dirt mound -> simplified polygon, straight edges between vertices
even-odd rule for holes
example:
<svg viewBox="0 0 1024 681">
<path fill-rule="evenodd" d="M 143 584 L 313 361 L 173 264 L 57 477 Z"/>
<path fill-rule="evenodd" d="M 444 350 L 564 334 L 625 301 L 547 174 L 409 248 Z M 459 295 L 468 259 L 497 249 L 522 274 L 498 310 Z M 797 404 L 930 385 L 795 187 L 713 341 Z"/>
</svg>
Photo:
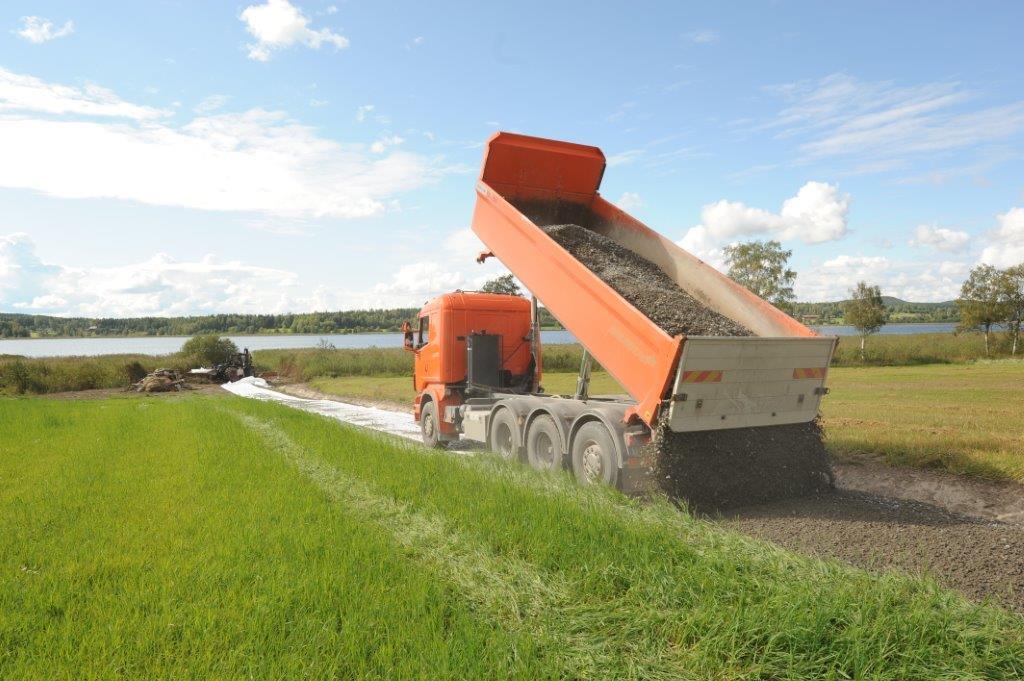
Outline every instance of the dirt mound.
<svg viewBox="0 0 1024 681">
<path fill-rule="evenodd" d="M 599 233 L 574 224 L 559 224 L 541 228 L 578 260 L 670 335 L 749 336 L 750 331 L 728 318 L 707 308 L 683 290 L 657 266 Z"/>
<path fill-rule="evenodd" d="M 185 383 L 183 378 L 175 371 L 168 369 L 158 369 L 146 376 L 131 387 L 136 391 L 148 393 L 161 392 L 180 391 L 188 387 Z"/>
<path fill-rule="evenodd" d="M 686 501 L 694 510 L 707 513 L 780 499 L 802 496 L 830 489 L 834 480 L 818 422 L 801 424 L 682 433 L 676 433 L 663 427 L 651 446 L 655 448 L 658 478 L 662 488 L 670 497 Z"/>
<path fill-rule="evenodd" d="M 897 568 L 910 572 L 928 572 L 944 585 L 958 590 L 978 600 L 990 597 L 1019 612 L 1024 612 L 1024 531 L 1018 527 L 957 514 L 923 503 L 843 490 L 735 510 L 719 521 L 725 526 L 806 553 L 837 558 L 868 569 Z"/>
</svg>

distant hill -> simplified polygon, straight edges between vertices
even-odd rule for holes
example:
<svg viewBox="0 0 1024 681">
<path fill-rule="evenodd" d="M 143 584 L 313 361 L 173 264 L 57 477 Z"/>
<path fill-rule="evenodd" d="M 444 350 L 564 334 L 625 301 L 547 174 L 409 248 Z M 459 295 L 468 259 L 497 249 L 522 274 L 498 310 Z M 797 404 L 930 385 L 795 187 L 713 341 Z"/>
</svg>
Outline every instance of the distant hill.
<svg viewBox="0 0 1024 681">
<path fill-rule="evenodd" d="M 911 323 L 959 322 L 959 312 L 954 301 L 947 301 L 930 303 L 926 302 L 912 302 L 889 296 L 882 296 L 883 303 L 890 311 L 890 322 Z M 844 301 L 813 303 L 798 303 L 794 305 L 795 315 L 807 323 L 820 324 L 843 324 L 843 307 L 849 300 Z"/>
</svg>

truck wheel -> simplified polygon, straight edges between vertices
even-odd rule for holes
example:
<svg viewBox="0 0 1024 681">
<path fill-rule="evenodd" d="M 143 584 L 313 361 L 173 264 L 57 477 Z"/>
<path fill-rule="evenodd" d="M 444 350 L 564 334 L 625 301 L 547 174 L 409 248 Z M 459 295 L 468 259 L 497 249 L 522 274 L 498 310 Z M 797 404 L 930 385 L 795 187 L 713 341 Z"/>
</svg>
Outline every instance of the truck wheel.
<svg viewBox="0 0 1024 681">
<path fill-rule="evenodd" d="M 606 427 L 598 421 L 592 421 L 582 425 L 577 432 L 572 445 L 572 466 L 577 481 L 582 484 L 604 484 L 615 486 L 619 473 L 613 440 Z"/>
<path fill-rule="evenodd" d="M 439 426 L 436 415 L 436 409 L 434 403 L 431 401 L 422 406 L 420 422 L 422 437 L 424 443 L 427 447 L 442 449 L 446 447 L 446 442 L 442 439 Z"/>
<path fill-rule="evenodd" d="M 553 419 L 545 414 L 534 419 L 530 425 L 526 437 L 526 444 L 527 458 L 531 467 L 540 470 L 558 470 L 562 468 L 562 452 L 560 435 Z"/>
<path fill-rule="evenodd" d="M 518 425 L 514 416 L 508 408 L 502 408 L 495 413 L 491 425 L 488 445 L 490 450 L 506 460 L 513 461 L 519 460 Z"/>
</svg>

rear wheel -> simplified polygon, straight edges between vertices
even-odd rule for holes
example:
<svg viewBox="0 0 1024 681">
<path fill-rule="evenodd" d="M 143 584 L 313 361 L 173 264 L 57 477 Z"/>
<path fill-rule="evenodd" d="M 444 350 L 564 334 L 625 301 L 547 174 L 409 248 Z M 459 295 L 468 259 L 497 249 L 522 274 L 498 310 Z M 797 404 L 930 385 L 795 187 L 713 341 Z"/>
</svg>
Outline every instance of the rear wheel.
<svg viewBox="0 0 1024 681">
<path fill-rule="evenodd" d="M 424 404 L 421 410 L 420 424 L 423 442 L 428 447 L 441 449 L 445 448 L 446 443 L 441 437 L 439 425 L 437 417 L 435 404 L 431 401 Z"/>
<path fill-rule="evenodd" d="M 572 445 L 572 466 L 576 479 L 582 484 L 604 484 L 615 486 L 619 473 L 612 436 L 604 425 L 595 420 L 582 425 L 577 432 Z"/>
<path fill-rule="evenodd" d="M 529 428 L 526 437 L 526 444 L 527 458 L 531 467 L 540 470 L 559 470 L 562 466 L 562 454 L 561 439 L 556 425 L 553 419 L 547 415 L 541 415 L 534 419 Z"/>
<path fill-rule="evenodd" d="M 509 409 L 503 408 L 497 411 L 492 420 L 488 445 L 490 450 L 505 459 L 511 461 L 519 459 L 518 426 L 515 418 Z"/>
</svg>

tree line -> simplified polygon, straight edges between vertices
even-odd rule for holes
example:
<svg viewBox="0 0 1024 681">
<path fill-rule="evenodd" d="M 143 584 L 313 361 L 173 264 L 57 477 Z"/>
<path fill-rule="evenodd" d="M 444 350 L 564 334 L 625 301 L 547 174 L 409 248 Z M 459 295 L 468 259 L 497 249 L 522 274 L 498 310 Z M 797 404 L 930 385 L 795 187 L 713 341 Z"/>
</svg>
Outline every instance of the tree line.
<svg viewBox="0 0 1024 681">
<path fill-rule="evenodd" d="M 286 333 L 295 334 L 325 334 L 400 331 L 402 322 L 415 317 L 419 308 L 398 308 L 329 312 L 274 314 L 219 314 L 206 316 L 113 318 L 95 319 L 0 313 L 0 337 L 11 338 L 40 336 L 45 337 L 129 336 L 138 335 L 179 336 L 213 333 L 234 334 Z"/>
</svg>

